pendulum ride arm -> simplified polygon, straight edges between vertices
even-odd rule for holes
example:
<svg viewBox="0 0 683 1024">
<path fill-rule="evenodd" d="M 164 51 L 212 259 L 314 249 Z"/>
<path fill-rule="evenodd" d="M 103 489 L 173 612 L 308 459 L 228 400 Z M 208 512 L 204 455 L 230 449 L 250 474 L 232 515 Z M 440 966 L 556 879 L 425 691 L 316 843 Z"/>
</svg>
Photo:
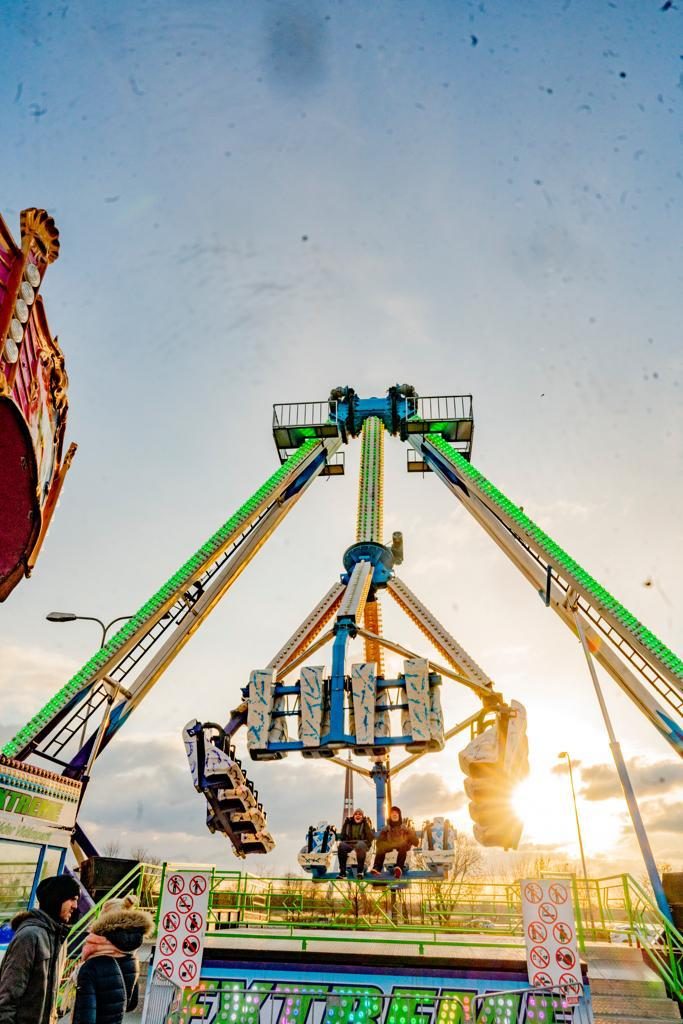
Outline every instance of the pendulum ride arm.
<svg viewBox="0 0 683 1024">
<path fill-rule="evenodd" d="M 493 682 L 474 660 L 408 587 L 402 580 L 395 576 L 388 583 L 387 588 L 391 596 L 407 615 L 459 673 L 468 678 L 473 688 L 488 692 L 487 697 L 495 691 Z"/>
<path fill-rule="evenodd" d="M 166 583 L 146 603 L 4 747 L 3 754 L 22 761 L 32 754 L 62 766 L 65 774 L 81 778 L 92 758 L 97 730 L 71 758 L 67 749 L 92 716 L 101 713 L 114 685 L 124 696 L 111 709 L 107 726 L 95 752 L 95 756 L 103 749 L 287 514 L 342 443 L 340 438 L 306 441 Z"/>
<path fill-rule="evenodd" d="M 362 433 L 361 458 L 359 480 L 356 543 L 366 541 L 382 543 L 384 526 L 383 519 L 384 459 L 384 426 L 378 418 L 371 418 L 365 422 Z M 375 594 L 375 600 L 366 603 L 363 615 L 363 625 L 368 632 L 375 635 L 382 635 L 382 617 L 379 596 Z M 366 662 L 374 662 L 377 666 L 377 675 L 384 676 L 384 664 L 383 649 L 375 640 L 365 637 L 364 641 Z"/>
<path fill-rule="evenodd" d="M 683 757 L 683 662 L 524 513 L 442 438 L 438 436 L 409 435 L 409 442 L 525 577 L 571 630 L 577 635 L 576 613 L 593 655 L 678 753 Z"/>
</svg>

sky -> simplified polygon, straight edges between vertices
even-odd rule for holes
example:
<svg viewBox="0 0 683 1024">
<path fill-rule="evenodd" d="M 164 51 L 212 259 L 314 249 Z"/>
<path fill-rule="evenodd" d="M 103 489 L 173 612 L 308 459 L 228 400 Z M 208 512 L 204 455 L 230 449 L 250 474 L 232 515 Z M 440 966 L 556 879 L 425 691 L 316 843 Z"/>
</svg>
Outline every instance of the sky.
<svg viewBox="0 0 683 1024">
<path fill-rule="evenodd" d="M 423 395 L 473 394 L 475 422 L 472 462 L 669 645 L 679 650 L 683 623 L 681 254 L 683 55 L 680 9 L 649 0 L 318 1 L 8 2 L 0 13 L 4 61 L 0 100 L 4 153 L 0 210 L 16 237 L 22 207 L 48 208 L 61 232 L 61 253 L 42 286 L 50 325 L 63 346 L 70 380 L 69 438 L 80 445 L 36 570 L 0 608 L 0 731 L 8 737 L 91 655 L 100 640 L 94 623 L 50 624 L 44 615 L 59 609 L 108 619 L 133 613 L 278 465 L 270 428 L 273 402 L 324 400 L 332 387 L 347 384 L 366 397 L 408 381 Z M 388 438 L 385 531 L 403 530 L 406 555 L 400 574 L 511 699 L 528 707 L 532 773 L 524 801 L 526 850 L 577 857 L 571 794 L 556 753 L 571 752 L 591 872 L 642 871 L 583 656 L 577 642 L 436 478 L 407 475 L 400 442 Z M 227 843 L 205 830 L 203 800 L 193 791 L 179 734 L 188 718 L 226 721 L 252 668 L 265 665 L 340 573 L 342 553 L 354 539 L 358 444 L 348 447 L 346 477 L 316 482 L 99 760 L 81 813 L 93 840 L 166 858 L 237 866 Z M 658 861 L 682 868 L 683 774 L 681 762 L 608 678 L 602 680 Z M 290 758 L 249 766 L 279 845 L 270 857 L 249 860 L 249 870 L 291 871 L 309 823 L 341 814 L 343 778 L 338 769 Z M 469 831 L 455 742 L 398 779 L 395 796 L 415 819 L 441 812 Z M 386 608 L 386 634 L 420 651 L 425 644 L 406 619 Z M 443 694 L 449 724 L 475 711 L 474 699 L 455 685 Z M 373 793 L 359 782 L 356 798 L 372 813 Z"/>
</svg>

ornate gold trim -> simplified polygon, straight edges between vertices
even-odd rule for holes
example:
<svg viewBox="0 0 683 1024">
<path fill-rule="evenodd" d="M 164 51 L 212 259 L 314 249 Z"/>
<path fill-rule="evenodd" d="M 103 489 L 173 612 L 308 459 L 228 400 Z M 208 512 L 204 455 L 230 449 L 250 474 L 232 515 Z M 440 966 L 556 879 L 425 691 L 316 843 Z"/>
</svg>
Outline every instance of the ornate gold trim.
<svg viewBox="0 0 683 1024">
<path fill-rule="evenodd" d="M 58 259 L 60 245 L 59 240 L 59 233 L 53 218 L 44 209 L 28 208 L 20 212 L 20 227 L 22 242 L 22 247 L 27 246 L 29 250 L 33 249 L 41 260 L 48 264 Z"/>
</svg>

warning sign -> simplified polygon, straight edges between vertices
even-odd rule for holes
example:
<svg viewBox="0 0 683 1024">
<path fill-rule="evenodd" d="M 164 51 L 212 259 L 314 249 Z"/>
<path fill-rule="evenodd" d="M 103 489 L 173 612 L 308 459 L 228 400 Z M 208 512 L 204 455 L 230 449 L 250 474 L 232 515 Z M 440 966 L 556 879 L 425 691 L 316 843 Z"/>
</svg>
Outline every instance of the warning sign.
<svg viewBox="0 0 683 1024">
<path fill-rule="evenodd" d="M 160 916 L 160 926 L 153 967 L 167 979 L 181 988 L 194 988 L 200 981 L 205 927 L 208 907 L 210 873 L 191 870 L 174 870 L 167 875 L 164 883 Z"/>
<path fill-rule="evenodd" d="M 544 880 L 537 881 L 522 880 L 521 889 L 523 917 L 527 954 L 528 977 L 534 986 L 547 987 L 563 986 L 568 1002 L 576 1002 L 583 991 L 581 972 L 576 941 L 576 929 L 572 905 L 570 883 L 560 880 Z"/>
<path fill-rule="evenodd" d="M 186 914 L 193 910 L 194 904 L 193 898 L 188 894 L 178 896 L 176 903 L 177 910 L 181 914 Z"/>
</svg>

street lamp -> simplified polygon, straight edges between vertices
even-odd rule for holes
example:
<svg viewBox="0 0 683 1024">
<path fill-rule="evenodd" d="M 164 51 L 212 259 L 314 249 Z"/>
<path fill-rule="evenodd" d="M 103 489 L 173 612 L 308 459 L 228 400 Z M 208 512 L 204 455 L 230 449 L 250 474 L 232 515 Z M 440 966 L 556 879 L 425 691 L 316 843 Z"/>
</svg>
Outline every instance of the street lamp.
<svg viewBox="0 0 683 1024">
<path fill-rule="evenodd" d="M 78 615 L 70 612 L 49 612 L 46 617 L 47 621 L 60 623 L 69 622 L 80 620 L 97 622 L 102 630 L 102 636 L 100 648 L 104 647 L 109 629 L 116 623 L 130 619 L 133 616 L 124 616 L 118 617 L 106 624 L 103 621 L 96 617 Z"/>
<path fill-rule="evenodd" d="M 557 755 L 559 759 L 566 759 L 568 766 L 570 783 L 573 801 L 578 838 L 584 878 L 586 886 L 589 914 L 593 928 L 595 928 L 593 918 L 587 869 L 580 824 L 575 789 L 573 781 L 572 763 L 571 758 L 568 752 L 564 751 Z"/>
</svg>

